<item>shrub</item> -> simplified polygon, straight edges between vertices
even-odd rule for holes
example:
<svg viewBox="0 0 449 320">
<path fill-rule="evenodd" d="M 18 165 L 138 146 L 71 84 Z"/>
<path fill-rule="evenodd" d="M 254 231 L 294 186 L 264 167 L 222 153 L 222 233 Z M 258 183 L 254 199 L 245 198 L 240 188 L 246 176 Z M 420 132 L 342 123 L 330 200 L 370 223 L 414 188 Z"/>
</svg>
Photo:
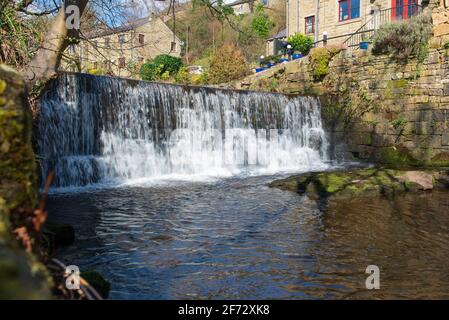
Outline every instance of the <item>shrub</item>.
<svg viewBox="0 0 449 320">
<path fill-rule="evenodd" d="M 185 84 L 189 83 L 189 74 L 186 68 L 184 66 L 182 67 L 181 67 L 174 77 L 176 83 L 180 83 Z"/>
<path fill-rule="evenodd" d="M 91 68 L 93 69 L 89 69 L 87 72 L 92 75 L 103 75 L 105 74 L 104 70 L 97 68 Z"/>
<path fill-rule="evenodd" d="M 281 56 L 275 55 L 269 55 L 271 56 L 267 56 L 259 62 L 261 62 L 261 65 L 265 65 L 272 61 L 275 63 L 279 63 L 281 58 Z"/>
<path fill-rule="evenodd" d="M 412 18 L 408 21 L 398 21 L 386 24 L 380 27 L 374 36 L 372 54 L 388 54 L 392 55 L 398 60 L 407 60 L 409 57 L 414 56 L 423 61 L 427 55 L 428 49 L 428 42 L 432 34 L 432 24 L 430 14 L 424 14 Z"/>
<path fill-rule="evenodd" d="M 256 8 L 256 11 L 253 18 L 251 22 L 251 26 L 252 28 L 258 36 L 264 38 L 268 37 L 270 30 L 272 26 L 273 25 L 268 16 L 264 11 L 264 7 L 260 4 L 258 4 Z"/>
<path fill-rule="evenodd" d="M 160 66 L 150 62 L 147 62 L 141 66 L 140 73 L 142 80 L 153 81 L 157 80 L 159 79 L 161 74 L 161 70 Z"/>
<path fill-rule="evenodd" d="M 315 81 L 323 80 L 321 79 L 328 74 L 328 66 L 330 61 L 333 56 L 339 52 L 339 48 L 327 47 L 321 47 L 315 49 L 311 51 L 309 61 L 309 67 L 311 74 Z"/>
<path fill-rule="evenodd" d="M 312 37 L 306 36 L 300 33 L 295 33 L 295 34 L 289 37 L 288 36 L 287 43 L 291 45 L 293 50 L 301 52 L 303 55 L 307 55 L 313 46 L 314 44 L 314 40 Z"/>
<path fill-rule="evenodd" d="M 154 64 L 160 67 L 161 71 L 161 75 L 168 71 L 169 75 L 175 75 L 183 65 L 181 58 L 171 56 L 166 54 L 162 54 L 155 57 L 153 61 Z"/>
<path fill-rule="evenodd" d="M 192 75 L 190 79 L 190 82 L 195 85 L 207 84 L 207 73 L 201 73 L 203 74 L 196 75 Z"/>
<path fill-rule="evenodd" d="M 217 50 L 212 59 L 208 75 L 208 82 L 214 84 L 223 83 L 238 79 L 248 74 L 249 68 L 246 60 L 242 52 L 234 45 L 230 44 L 226 44 Z"/>
</svg>

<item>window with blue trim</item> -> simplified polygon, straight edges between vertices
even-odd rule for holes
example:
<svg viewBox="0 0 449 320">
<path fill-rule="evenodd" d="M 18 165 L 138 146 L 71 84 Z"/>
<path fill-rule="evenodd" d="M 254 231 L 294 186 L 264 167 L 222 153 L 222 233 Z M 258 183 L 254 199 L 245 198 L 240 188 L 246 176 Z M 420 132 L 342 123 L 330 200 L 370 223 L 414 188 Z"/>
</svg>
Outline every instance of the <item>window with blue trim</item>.
<svg viewBox="0 0 449 320">
<path fill-rule="evenodd" d="M 360 0 L 339 0 L 339 21 L 344 21 L 359 18 L 360 16 Z"/>
</svg>

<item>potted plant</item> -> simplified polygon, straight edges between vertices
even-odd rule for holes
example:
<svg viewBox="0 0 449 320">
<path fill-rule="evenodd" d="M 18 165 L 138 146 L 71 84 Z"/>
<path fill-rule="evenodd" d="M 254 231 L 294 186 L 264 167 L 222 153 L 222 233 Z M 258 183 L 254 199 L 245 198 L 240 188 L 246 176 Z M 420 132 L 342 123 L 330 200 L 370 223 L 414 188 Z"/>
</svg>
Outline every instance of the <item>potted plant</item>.
<svg viewBox="0 0 449 320">
<path fill-rule="evenodd" d="M 302 58 L 302 53 L 296 50 L 295 50 L 292 56 L 293 61 L 294 60 Z"/>
<path fill-rule="evenodd" d="M 369 42 L 367 37 L 366 34 L 362 34 L 361 39 L 359 46 L 361 50 L 368 50 L 369 46 Z"/>
<path fill-rule="evenodd" d="M 308 36 L 299 33 L 295 33 L 295 34 L 290 36 L 287 40 L 288 43 L 290 47 L 290 51 L 293 51 L 292 59 L 295 60 L 301 58 L 302 58 L 303 55 L 307 55 L 311 49 L 314 45 L 314 39 Z"/>
</svg>

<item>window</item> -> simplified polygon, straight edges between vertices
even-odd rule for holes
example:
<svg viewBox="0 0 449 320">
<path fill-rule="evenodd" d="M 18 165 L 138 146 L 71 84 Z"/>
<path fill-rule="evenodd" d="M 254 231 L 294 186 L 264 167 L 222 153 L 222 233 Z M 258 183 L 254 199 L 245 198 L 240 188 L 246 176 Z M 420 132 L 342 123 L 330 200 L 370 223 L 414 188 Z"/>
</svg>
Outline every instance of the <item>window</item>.
<svg viewBox="0 0 449 320">
<path fill-rule="evenodd" d="M 110 38 L 108 37 L 106 38 L 105 39 L 105 46 L 106 48 L 110 48 Z"/>
<path fill-rule="evenodd" d="M 339 0 L 339 21 L 344 21 L 352 19 L 355 19 L 360 17 L 360 0 Z"/>
<path fill-rule="evenodd" d="M 122 44 L 125 42 L 125 35 L 119 35 L 118 38 L 119 43 Z"/>
<path fill-rule="evenodd" d="M 69 53 L 74 54 L 76 53 L 76 46 L 72 44 L 72 45 L 69 46 Z"/>
<path fill-rule="evenodd" d="M 171 51 L 176 51 L 176 42 L 171 42 Z"/>
<path fill-rule="evenodd" d="M 310 34 L 315 32 L 315 25 L 314 27 L 315 21 L 315 16 L 310 16 L 305 18 L 305 34 Z"/>
<path fill-rule="evenodd" d="M 120 57 L 122 58 L 119 58 L 119 68 L 125 68 L 125 66 L 126 62 L 124 57 Z"/>
<path fill-rule="evenodd" d="M 139 44 L 144 45 L 145 41 L 145 36 L 143 34 L 139 34 L 138 36 L 138 40 Z"/>
<path fill-rule="evenodd" d="M 418 14 L 419 7 L 418 5 L 418 1 L 416 0 L 392 0 L 392 18 L 398 20 L 403 19 L 407 19 Z"/>
</svg>

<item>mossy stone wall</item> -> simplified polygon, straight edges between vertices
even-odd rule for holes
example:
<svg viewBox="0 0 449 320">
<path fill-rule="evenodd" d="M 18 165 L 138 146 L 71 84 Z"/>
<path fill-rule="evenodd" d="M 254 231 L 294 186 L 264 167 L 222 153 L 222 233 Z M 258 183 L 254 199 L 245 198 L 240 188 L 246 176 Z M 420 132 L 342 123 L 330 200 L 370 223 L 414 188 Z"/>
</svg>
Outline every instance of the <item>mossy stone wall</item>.
<svg viewBox="0 0 449 320">
<path fill-rule="evenodd" d="M 13 236 L 11 221 L 23 219 L 24 212 L 28 212 L 37 206 L 36 165 L 31 142 L 31 115 L 27 102 L 24 82 L 17 72 L 6 66 L 0 64 L 0 299 L 34 299 L 49 298 L 49 278 L 45 268 L 32 253 L 26 253 Z"/>
<path fill-rule="evenodd" d="M 232 85 L 234 88 L 319 96 L 322 102 L 322 113 L 330 136 L 333 153 L 337 156 L 343 155 L 377 162 L 404 165 L 449 166 L 449 50 L 444 48 L 441 39 L 432 38 L 427 58 L 423 61 L 411 58 L 406 62 L 398 62 L 394 57 L 384 56 L 376 56 L 361 50 L 344 50 L 335 55 L 329 63 L 326 75 L 318 81 L 313 76 L 313 71 L 308 58 L 283 64 L 263 73 L 251 76 Z"/>
</svg>

